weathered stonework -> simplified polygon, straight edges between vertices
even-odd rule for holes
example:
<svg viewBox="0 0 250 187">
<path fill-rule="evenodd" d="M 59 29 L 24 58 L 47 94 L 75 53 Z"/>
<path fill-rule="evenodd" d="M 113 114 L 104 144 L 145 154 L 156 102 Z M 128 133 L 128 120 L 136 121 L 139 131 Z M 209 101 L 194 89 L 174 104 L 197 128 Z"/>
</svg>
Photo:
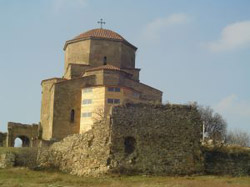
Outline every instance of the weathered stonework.
<svg viewBox="0 0 250 187">
<path fill-rule="evenodd" d="M 14 147 L 14 143 L 16 138 L 20 138 L 23 142 L 23 147 L 36 147 L 38 143 L 38 135 L 39 131 L 38 126 L 37 124 L 27 125 L 29 124 L 23 124 L 19 123 L 9 122 L 8 125 L 7 143 L 7 147 Z"/>
<path fill-rule="evenodd" d="M 10 152 L 8 152 L 0 154 L 0 168 L 6 168 L 13 167 L 15 163 L 15 154 L 14 154 Z"/>
<path fill-rule="evenodd" d="M 114 172 L 134 173 L 159 174 L 186 174 L 201 173 L 203 170 L 203 160 L 202 153 L 200 149 L 201 127 L 202 123 L 200 119 L 200 116 L 195 107 L 184 105 L 146 105 L 141 104 L 137 105 L 130 105 L 122 107 L 115 107 L 112 113 L 111 142 L 111 154 L 110 156 L 111 162 L 110 166 Z"/>
<path fill-rule="evenodd" d="M 38 157 L 39 167 L 46 168 L 57 168 L 62 171 L 70 173 L 70 174 L 82 176 L 83 175 L 91 175 L 95 176 L 107 173 L 108 169 L 107 162 L 110 151 L 109 127 L 105 124 L 102 123 L 95 126 L 89 131 L 83 134 L 77 134 L 69 136 L 62 140 L 61 142 L 55 143 L 48 149 L 46 148 L 41 148 Z"/>
<path fill-rule="evenodd" d="M 76 175 L 97 175 L 109 173 L 118 173 L 155 174 L 166 175 L 203 173 L 203 156 L 200 148 L 201 128 L 200 116 L 195 108 L 191 106 L 175 105 L 152 105 L 138 104 L 136 105 L 130 105 L 114 107 L 112 113 L 110 121 L 95 124 L 92 129 L 83 134 L 69 136 L 62 141 L 54 144 L 47 150 L 42 150 L 39 158 L 41 167 L 56 167 L 63 171 L 69 172 Z"/>
<path fill-rule="evenodd" d="M 6 143 L 7 133 L 4 133 L 0 132 L 0 147 L 6 147 Z"/>
<path fill-rule="evenodd" d="M 38 149 L 36 148 L 29 147 L 21 148 L 17 148 L 10 147 L 6 148 L 0 148 L 0 168 L 15 167 L 27 167 L 32 168 L 32 169 L 37 167 L 37 155 Z"/>
<path fill-rule="evenodd" d="M 206 174 L 215 175 L 230 175 L 237 176 L 250 175 L 250 148 L 238 147 L 231 146 L 227 146 L 225 147 L 205 147 L 203 148 L 205 161 L 205 172 Z"/>
</svg>

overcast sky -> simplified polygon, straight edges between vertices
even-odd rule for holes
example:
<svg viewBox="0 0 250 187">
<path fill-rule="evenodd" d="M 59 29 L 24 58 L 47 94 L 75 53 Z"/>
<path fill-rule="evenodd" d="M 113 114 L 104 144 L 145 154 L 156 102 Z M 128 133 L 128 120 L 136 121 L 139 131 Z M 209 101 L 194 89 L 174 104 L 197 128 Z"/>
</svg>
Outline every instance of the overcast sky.
<svg viewBox="0 0 250 187">
<path fill-rule="evenodd" d="M 63 48 L 65 41 L 71 39 L 77 35 L 88 30 L 99 27 L 97 22 L 101 17 L 106 21 L 105 28 L 110 29 L 120 34 L 131 43 L 138 47 L 136 59 L 136 67 L 142 69 L 140 81 L 163 91 L 163 101 L 166 102 L 183 104 L 195 101 L 199 104 L 211 106 L 215 111 L 223 115 L 229 125 L 229 129 L 240 129 L 250 132 L 250 6 L 250 0 L 222 0 L 218 1 L 204 0 L 110 0 L 101 1 L 96 0 L 0 0 L 0 61 L 1 65 L 0 72 L 0 131 L 6 131 L 7 121 L 26 123 L 37 123 L 40 119 L 41 89 L 41 80 L 53 77 L 63 77 L 64 53 Z"/>
</svg>

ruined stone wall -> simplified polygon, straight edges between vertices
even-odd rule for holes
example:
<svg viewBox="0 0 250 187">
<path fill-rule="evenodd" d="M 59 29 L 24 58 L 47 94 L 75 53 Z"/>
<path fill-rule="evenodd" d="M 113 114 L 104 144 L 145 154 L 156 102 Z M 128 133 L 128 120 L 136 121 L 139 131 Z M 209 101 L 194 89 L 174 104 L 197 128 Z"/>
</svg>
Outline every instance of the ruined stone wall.
<svg viewBox="0 0 250 187">
<path fill-rule="evenodd" d="M 38 128 L 38 124 L 34 124 L 30 125 L 28 124 L 24 124 L 12 122 L 8 122 L 8 126 L 7 143 L 7 147 L 14 147 L 14 143 L 16 138 L 20 138 L 23 142 L 22 142 L 24 147 L 36 147 L 38 142 L 38 133 L 39 135 Z"/>
<path fill-rule="evenodd" d="M 213 148 L 205 147 L 203 148 L 205 161 L 205 172 L 206 174 L 219 175 L 230 175 L 237 176 L 246 175 L 250 175 L 250 148 L 236 147 L 228 146 L 230 147 L 220 147 L 222 148 L 214 147 Z"/>
<path fill-rule="evenodd" d="M 5 152 L 7 153 L 0 153 L 0 167 L 1 169 L 6 168 L 13 167 L 15 163 L 15 156 L 14 154 L 10 152 Z"/>
<path fill-rule="evenodd" d="M 0 132 L 0 147 L 5 147 L 6 145 L 6 141 L 7 133 L 4 133 Z"/>
<path fill-rule="evenodd" d="M 200 148 L 201 128 L 201 122 L 197 111 L 194 107 L 174 105 L 159 106 L 138 104 L 136 105 L 131 105 L 116 107 L 113 110 L 111 122 L 107 119 L 107 123 L 96 123 L 92 129 L 83 134 L 72 135 L 63 139 L 61 142 L 55 143 L 48 149 L 42 150 L 39 155 L 39 162 L 41 167 L 55 167 L 65 172 L 77 175 L 97 175 L 109 173 L 125 173 L 173 175 L 174 174 L 188 174 L 199 173 L 203 171 L 203 162 Z"/>
<path fill-rule="evenodd" d="M 92 129 L 83 134 L 77 134 L 69 136 L 65 138 L 61 141 L 52 145 L 49 149 L 45 148 L 41 149 L 38 157 L 39 167 L 44 168 L 57 168 L 64 172 L 67 172 L 71 174 L 80 176 L 85 175 L 89 175 L 96 176 L 102 174 L 107 173 L 108 169 L 109 158 L 110 150 L 110 138 L 109 125 L 105 123 L 100 123 L 95 125 Z"/>
<path fill-rule="evenodd" d="M 203 171 L 203 159 L 200 147 L 200 142 L 202 129 L 202 123 L 198 112 L 195 107 L 182 105 L 156 105 L 158 106 L 150 105 L 140 104 L 138 105 L 131 105 L 116 107 L 114 108 L 112 113 L 111 138 L 111 162 L 110 167 L 113 172 L 126 173 L 164 174 L 188 174 L 199 173 Z"/>
<path fill-rule="evenodd" d="M 32 168 L 32 169 L 37 167 L 37 148 L 32 148 L 28 147 L 24 148 L 16 148 L 10 147 L 8 148 L 0 148 L 0 168 L 15 167 L 13 166 L 22 167 L 27 167 Z"/>
</svg>

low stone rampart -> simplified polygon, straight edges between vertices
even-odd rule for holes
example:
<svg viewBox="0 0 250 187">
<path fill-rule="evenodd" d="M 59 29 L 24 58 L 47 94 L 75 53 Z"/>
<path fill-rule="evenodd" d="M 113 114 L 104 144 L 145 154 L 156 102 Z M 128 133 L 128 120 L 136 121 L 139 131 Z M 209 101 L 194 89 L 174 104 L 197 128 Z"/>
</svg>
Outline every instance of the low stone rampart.
<svg viewBox="0 0 250 187">
<path fill-rule="evenodd" d="M 4 168 L 16 166 L 19 167 L 23 167 L 36 168 L 37 166 L 37 148 L 17 148 L 9 147 L 7 148 L 0 148 L 0 168 Z"/>
<path fill-rule="evenodd" d="M 228 175 L 237 176 L 250 175 L 250 148 L 246 148 L 233 146 L 225 146 L 223 147 L 205 147 L 203 148 L 205 161 L 205 172 L 206 174 L 219 175 Z"/>
<path fill-rule="evenodd" d="M 106 123 L 96 123 L 92 129 L 83 134 L 79 134 L 68 136 L 60 142 L 55 143 L 48 149 L 40 149 L 39 158 L 40 167 L 54 167 L 58 168 L 62 171 L 81 176 L 84 175 L 97 175 L 109 173 L 142 174 L 152 174 L 169 175 L 203 173 L 203 159 L 200 148 L 201 130 L 201 122 L 196 108 L 191 106 L 175 105 L 144 105 L 139 104 L 135 105 L 130 105 L 114 107 L 112 112 L 110 121 Z"/>
</svg>

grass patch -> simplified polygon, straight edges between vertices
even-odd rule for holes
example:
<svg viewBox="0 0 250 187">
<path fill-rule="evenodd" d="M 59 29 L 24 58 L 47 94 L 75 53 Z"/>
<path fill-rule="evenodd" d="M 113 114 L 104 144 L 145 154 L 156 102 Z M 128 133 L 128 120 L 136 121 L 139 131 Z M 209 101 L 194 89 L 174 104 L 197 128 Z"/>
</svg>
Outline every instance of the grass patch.
<svg viewBox="0 0 250 187">
<path fill-rule="evenodd" d="M 141 187 L 164 187 L 203 187 L 245 187 L 250 186 L 250 177 L 228 177 L 206 176 L 179 177 L 138 176 L 105 176 L 96 178 L 92 177 L 80 177 L 74 176 L 56 171 L 38 171 L 30 170 L 26 168 L 11 168 L 9 169 L 0 169 L 0 186 L 7 187 L 45 187 L 63 187 L 86 186 L 95 186 L 102 187 L 111 186 L 128 187 L 132 186 Z"/>
<path fill-rule="evenodd" d="M 17 154 L 29 149 L 30 148 L 23 148 L 19 147 L 21 148 L 15 147 L 0 147 L 0 154 L 2 154 L 8 152 L 16 153 Z"/>
</svg>

